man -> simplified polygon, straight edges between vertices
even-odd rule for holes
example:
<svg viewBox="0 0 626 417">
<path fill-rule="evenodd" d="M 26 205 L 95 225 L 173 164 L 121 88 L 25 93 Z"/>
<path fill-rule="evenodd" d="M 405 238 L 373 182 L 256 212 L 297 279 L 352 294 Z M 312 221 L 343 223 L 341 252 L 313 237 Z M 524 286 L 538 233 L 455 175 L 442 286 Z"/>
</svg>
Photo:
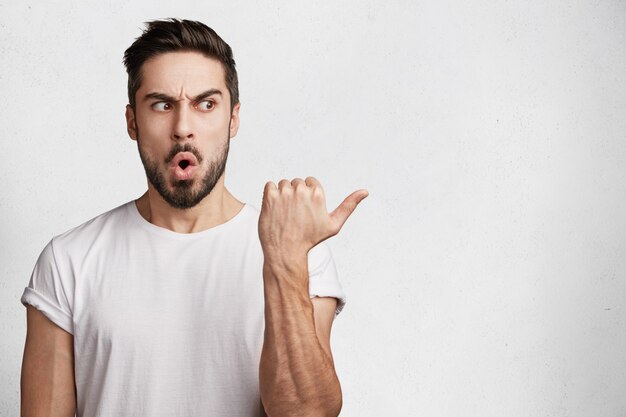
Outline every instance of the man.
<svg viewBox="0 0 626 417">
<path fill-rule="evenodd" d="M 224 175 L 230 139 L 236 135 L 240 122 L 237 77 L 231 49 L 213 30 L 198 22 L 174 19 L 150 22 L 142 35 L 126 51 L 124 61 L 129 77 L 129 102 L 126 113 L 128 135 L 136 141 L 148 182 L 148 191 L 138 198 L 53 238 L 41 253 L 21 300 L 27 308 L 28 329 L 22 368 L 22 415 L 83 416 L 286 416 L 337 416 L 342 406 L 341 388 L 334 369 L 330 343 L 332 321 L 346 303 L 329 250 L 322 241 L 336 234 L 367 192 L 355 191 L 332 213 L 327 213 L 322 186 L 312 177 L 266 184 L 260 211 L 236 199 L 224 186 Z"/>
</svg>

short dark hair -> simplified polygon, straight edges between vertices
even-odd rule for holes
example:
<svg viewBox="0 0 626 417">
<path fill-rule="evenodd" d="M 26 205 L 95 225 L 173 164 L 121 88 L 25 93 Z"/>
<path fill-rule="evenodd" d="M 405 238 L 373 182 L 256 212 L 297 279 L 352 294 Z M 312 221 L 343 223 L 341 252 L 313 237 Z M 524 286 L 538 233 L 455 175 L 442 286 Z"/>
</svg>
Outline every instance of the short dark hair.
<svg viewBox="0 0 626 417">
<path fill-rule="evenodd" d="M 141 84 L 141 67 L 149 59 L 162 53 L 181 51 L 197 51 L 208 57 L 216 59 L 221 62 L 224 69 L 226 86 L 230 94 L 231 111 L 239 101 L 238 80 L 233 54 L 229 45 L 212 29 L 200 22 L 173 18 L 146 22 L 146 28 L 142 33 L 125 52 L 123 60 L 128 76 L 128 93 L 129 103 L 134 110 L 136 104 L 135 95 Z"/>
</svg>

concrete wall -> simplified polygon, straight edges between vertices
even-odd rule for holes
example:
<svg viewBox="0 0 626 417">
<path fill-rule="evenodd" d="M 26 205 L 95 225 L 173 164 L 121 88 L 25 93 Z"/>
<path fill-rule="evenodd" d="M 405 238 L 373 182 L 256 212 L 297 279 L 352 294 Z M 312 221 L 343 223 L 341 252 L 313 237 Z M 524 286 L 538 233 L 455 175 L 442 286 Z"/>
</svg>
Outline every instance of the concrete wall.
<svg viewBox="0 0 626 417">
<path fill-rule="evenodd" d="M 137 1 L 3 2 L 0 6 L 0 111 L 2 150 L 0 217 L 3 249 L 0 253 L 0 416 L 18 415 L 20 370 L 26 328 L 25 308 L 18 302 L 40 251 L 51 237 L 144 193 L 146 179 L 134 144 L 125 133 L 126 78 L 121 61 L 123 51 L 139 34 L 143 21 L 173 16 L 204 21 L 232 45 L 239 70 L 242 107 L 240 132 L 231 146 L 226 184 L 238 198 L 259 206 L 265 181 L 314 175 L 324 184 L 330 211 L 353 190 L 366 187 L 370 193 L 338 236 L 329 240 L 349 302 L 333 326 L 332 346 L 344 396 L 343 416 L 626 416 L 626 129 L 626 4 L 619 1 L 463 1 L 183 2 Z"/>
</svg>

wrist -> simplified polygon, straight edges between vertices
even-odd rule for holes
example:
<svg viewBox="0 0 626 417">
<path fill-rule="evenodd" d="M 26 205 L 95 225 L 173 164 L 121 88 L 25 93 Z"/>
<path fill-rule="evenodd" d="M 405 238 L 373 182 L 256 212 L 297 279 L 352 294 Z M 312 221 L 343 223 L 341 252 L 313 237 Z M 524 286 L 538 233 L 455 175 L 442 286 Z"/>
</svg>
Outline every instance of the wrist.
<svg viewBox="0 0 626 417">
<path fill-rule="evenodd" d="M 264 250 L 264 269 L 275 274 L 296 274 L 304 270 L 308 273 L 308 251 L 302 250 L 277 250 Z"/>
<path fill-rule="evenodd" d="M 265 259 L 263 266 L 263 276 L 265 300 L 269 302 L 281 300 L 281 305 L 287 300 L 288 304 L 295 302 L 298 306 L 310 303 L 309 294 L 309 279 L 307 257 L 305 256 L 298 258 L 280 259 L 272 258 L 271 260 Z M 295 301 L 300 299 L 300 303 Z"/>
</svg>

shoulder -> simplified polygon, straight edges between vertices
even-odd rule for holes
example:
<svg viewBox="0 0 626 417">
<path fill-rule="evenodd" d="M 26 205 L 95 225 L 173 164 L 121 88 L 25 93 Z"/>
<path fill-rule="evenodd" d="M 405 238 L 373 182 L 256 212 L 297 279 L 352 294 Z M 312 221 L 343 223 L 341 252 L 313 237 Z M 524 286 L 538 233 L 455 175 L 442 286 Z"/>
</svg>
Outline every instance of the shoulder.
<svg viewBox="0 0 626 417">
<path fill-rule="evenodd" d="M 81 250 L 91 245 L 95 241 L 107 236 L 112 236 L 123 228 L 127 227 L 128 219 L 129 204 L 134 204 L 134 201 L 130 201 L 98 215 L 88 220 L 81 224 L 53 237 L 50 244 L 55 250 L 61 248 L 65 251 Z"/>
<path fill-rule="evenodd" d="M 257 219 L 257 221 L 260 215 L 260 209 L 257 207 L 249 203 L 243 203 L 245 204 L 242 210 L 242 214 L 247 214 L 247 216 L 253 217 Z"/>
<path fill-rule="evenodd" d="M 258 223 L 260 215 L 260 209 L 250 203 L 246 203 L 241 210 L 236 216 L 237 220 L 237 223 L 246 229 L 248 233 L 252 233 L 258 237 Z"/>
</svg>

